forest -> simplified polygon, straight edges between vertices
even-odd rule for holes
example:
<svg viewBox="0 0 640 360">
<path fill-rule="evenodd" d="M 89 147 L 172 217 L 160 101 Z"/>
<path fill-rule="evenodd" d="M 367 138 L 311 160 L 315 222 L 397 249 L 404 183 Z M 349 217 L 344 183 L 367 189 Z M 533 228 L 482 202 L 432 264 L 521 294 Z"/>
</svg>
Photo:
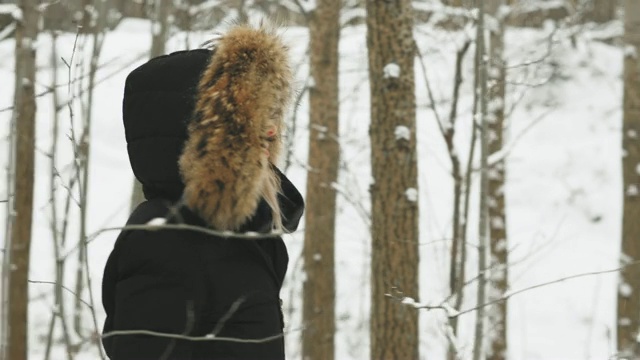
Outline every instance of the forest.
<svg viewBox="0 0 640 360">
<path fill-rule="evenodd" d="M 282 150 L 274 164 L 302 194 L 306 206 L 297 230 L 260 233 L 204 225 L 198 230 L 214 240 L 257 242 L 279 235 L 285 243 L 289 261 L 279 295 L 284 351 L 287 359 L 445 359 L 449 360 L 554 359 L 640 359 L 640 0 L 0 0 L 0 360 L 53 359 L 109 359 L 102 341 L 111 337 L 148 336 L 196 342 L 265 343 L 275 338 L 227 338 L 217 332 L 233 320 L 242 301 L 234 303 L 213 331 L 202 334 L 163 331 L 150 324 L 141 329 L 104 331 L 103 282 L 105 267 L 120 231 L 143 231 L 152 234 L 181 227 L 159 218 L 127 228 L 129 215 L 146 200 L 142 185 L 132 171 L 123 121 L 123 96 L 128 75 L 148 60 L 178 51 L 208 48 L 239 24 L 268 28 L 285 44 L 292 77 L 289 105 L 283 117 Z M 167 350 L 160 359 L 174 359 Z"/>
</svg>

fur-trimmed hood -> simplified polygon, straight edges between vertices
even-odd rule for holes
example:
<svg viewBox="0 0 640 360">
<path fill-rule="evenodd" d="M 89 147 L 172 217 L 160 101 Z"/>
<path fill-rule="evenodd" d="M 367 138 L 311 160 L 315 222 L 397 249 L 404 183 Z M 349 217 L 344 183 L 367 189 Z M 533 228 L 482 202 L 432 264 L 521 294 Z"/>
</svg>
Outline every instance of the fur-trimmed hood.
<svg viewBox="0 0 640 360">
<path fill-rule="evenodd" d="M 246 26 L 235 26 L 215 43 L 213 51 L 203 49 L 179 52 L 153 59 L 132 72 L 127 79 L 123 107 L 123 115 L 130 159 L 134 173 L 141 182 L 147 199 L 160 197 L 172 201 L 182 200 L 184 204 L 213 227 L 220 230 L 267 230 L 271 228 L 295 229 L 302 214 L 303 204 L 301 196 L 288 179 L 273 166 L 281 151 L 281 135 L 284 127 L 283 118 L 290 100 L 292 76 L 286 48 L 274 33 L 262 28 L 257 29 Z"/>
</svg>

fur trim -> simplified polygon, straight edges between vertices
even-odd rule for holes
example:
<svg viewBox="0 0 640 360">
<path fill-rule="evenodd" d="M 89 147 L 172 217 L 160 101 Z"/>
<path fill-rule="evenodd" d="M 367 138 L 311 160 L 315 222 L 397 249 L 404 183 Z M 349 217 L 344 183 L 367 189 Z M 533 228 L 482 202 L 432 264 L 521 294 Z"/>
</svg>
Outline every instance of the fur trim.
<svg viewBox="0 0 640 360">
<path fill-rule="evenodd" d="M 284 129 L 284 116 L 291 97 L 292 73 L 289 65 L 288 50 L 276 34 L 262 27 L 257 29 L 244 25 L 233 28 L 218 40 L 212 57 L 200 80 L 193 119 L 188 128 L 188 137 L 179 164 L 185 187 L 183 198 L 186 204 L 215 228 L 221 230 L 236 230 L 254 214 L 260 199 L 264 198 L 272 209 L 275 229 L 282 230 L 282 218 L 276 195 L 280 192 L 279 178 L 270 165 L 276 162 L 282 150 L 282 133 Z M 275 136 L 269 137 L 266 133 L 271 129 L 276 129 Z M 264 150 L 269 147 L 268 155 Z"/>
</svg>

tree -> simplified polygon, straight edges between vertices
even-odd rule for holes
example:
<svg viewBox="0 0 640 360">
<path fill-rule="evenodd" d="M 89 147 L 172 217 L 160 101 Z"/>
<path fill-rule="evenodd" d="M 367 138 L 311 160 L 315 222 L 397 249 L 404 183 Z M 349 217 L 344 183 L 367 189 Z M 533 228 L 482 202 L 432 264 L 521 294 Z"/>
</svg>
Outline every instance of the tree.
<svg viewBox="0 0 640 360">
<path fill-rule="evenodd" d="M 171 3 L 169 0 L 153 0 L 152 13 L 152 43 L 150 51 L 150 59 L 164 54 L 168 30 L 168 21 Z M 139 204 L 143 202 L 145 198 L 143 192 L 142 184 L 138 180 L 134 178 L 130 210 L 133 211 Z"/>
<path fill-rule="evenodd" d="M 603 23 L 611 21 L 615 19 L 616 11 L 618 3 L 617 0 L 591 0 L 591 4 L 589 4 L 586 14 L 586 19 L 599 23 Z"/>
<path fill-rule="evenodd" d="M 502 159 L 492 165 L 488 174 L 488 209 L 490 245 L 489 278 L 487 296 L 489 302 L 503 298 L 508 289 L 508 251 L 505 204 L 505 161 Z M 491 29 L 489 38 L 490 42 L 488 50 L 489 62 L 488 80 L 489 84 L 488 95 L 487 123 L 488 131 L 488 154 L 496 154 L 503 149 L 504 140 L 503 130 L 505 126 L 505 100 L 506 70 L 504 56 L 504 19 L 500 18 L 500 7 L 509 4 L 511 0 L 489 0 L 487 9 L 488 13 L 498 20 L 497 28 Z M 487 359 L 494 360 L 501 360 L 507 358 L 507 301 L 499 301 L 488 311 L 488 335 L 489 343 Z"/>
<path fill-rule="evenodd" d="M 396 291 L 412 296 L 418 296 L 418 243 L 419 239 L 416 137 L 415 129 L 416 111 L 414 68 L 415 46 L 413 35 L 413 17 L 412 2 L 408 0 L 366 0 L 367 34 L 371 104 L 371 117 L 370 134 L 373 183 L 370 188 L 372 205 L 372 255 L 371 266 L 372 288 L 370 332 L 371 359 L 418 359 L 418 315 L 415 309 L 393 302 L 386 294 Z"/>
<path fill-rule="evenodd" d="M 480 119 L 480 138 L 481 144 L 480 151 L 481 165 L 480 184 L 478 248 L 478 280 L 477 303 L 479 307 L 476 313 L 475 336 L 474 340 L 473 355 L 473 360 L 481 360 L 484 354 L 485 316 L 485 308 L 479 305 L 486 303 L 486 291 L 487 249 L 489 245 L 489 223 L 488 202 L 489 198 L 488 175 L 488 131 L 487 117 L 488 103 L 487 99 L 488 87 L 487 54 L 485 40 L 485 19 L 486 7 L 485 0 L 479 0 L 477 4 L 478 8 L 478 17 L 476 41 L 477 50 L 476 73 L 478 79 L 476 93 L 478 97 L 479 111 L 474 117 Z"/>
<path fill-rule="evenodd" d="M 28 359 L 28 305 L 29 301 L 28 280 L 33 200 L 35 141 L 35 122 L 36 106 L 34 89 L 36 68 L 35 59 L 36 52 L 34 46 L 37 37 L 39 16 L 38 0 L 22 0 L 18 3 L 21 13 L 16 24 L 15 47 L 16 91 L 15 95 L 16 127 L 16 149 L 14 203 L 16 214 L 13 218 L 9 259 L 11 266 L 9 281 L 8 306 L 9 310 L 8 345 L 8 359 L 15 360 Z"/>
<path fill-rule="evenodd" d="M 339 54 L 338 47 L 340 32 L 340 0 L 319 0 L 315 9 L 310 15 L 310 74 L 314 84 L 309 91 L 310 108 L 309 167 L 307 182 L 307 202 L 305 220 L 304 265 L 307 280 L 304 284 L 304 298 L 303 319 L 307 327 L 303 335 L 302 351 L 304 359 L 334 359 L 335 307 L 335 290 L 334 247 L 336 208 L 336 191 L 334 185 L 337 181 L 340 152 L 338 137 L 339 97 L 338 70 Z"/>
<path fill-rule="evenodd" d="M 623 151 L 623 218 L 621 246 L 621 261 L 623 265 L 640 260 L 640 244 L 638 240 L 640 236 L 640 200 L 640 3 L 636 0 L 625 0 L 625 30 L 624 41 L 625 45 L 624 64 L 624 108 L 622 137 Z M 640 344 L 637 340 L 640 335 L 640 266 L 629 266 L 621 271 L 617 302 L 617 343 L 618 351 L 622 357 L 636 358 L 640 357 Z"/>
</svg>

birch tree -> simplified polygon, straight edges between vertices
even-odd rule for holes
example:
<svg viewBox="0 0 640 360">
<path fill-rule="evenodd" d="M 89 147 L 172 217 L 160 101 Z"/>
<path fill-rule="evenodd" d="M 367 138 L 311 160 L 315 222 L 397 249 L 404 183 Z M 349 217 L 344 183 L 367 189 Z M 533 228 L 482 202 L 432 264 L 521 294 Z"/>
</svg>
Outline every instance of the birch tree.
<svg viewBox="0 0 640 360">
<path fill-rule="evenodd" d="M 310 112 L 309 149 L 309 168 L 307 180 L 307 200 L 305 220 L 304 265 L 306 276 L 303 293 L 303 321 L 307 326 L 303 334 L 302 352 L 305 359 L 334 359 L 335 307 L 335 282 L 334 249 L 336 206 L 336 191 L 333 185 L 337 182 L 340 151 L 338 137 L 339 98 L 338 75 L 340 23 L 341 0 L 318 0 L 315 10 L 310 14 L 310 74 L 313 85 L 309 90 Z"/>
<path fill-rule="evenodd" d="M 418 200 L 416 138 L 415 128 L 416 112 L 414 66 L 415 46 L 412 32 L 413 24 L 413 12 L 411 0 L 366 0 L 367 35 L 371 105 L 371 119 L 370 134 L 373 183 L 370 188 L 372 205 L 372 252 L 371 269 L 372 287 L 370 333 L 371 359 L 418 359 L 418 315 L 415 309 L 394 302 L 386 295 L 395 291 L 411 296 L 418 296 Z"/>
<path fill-rule="evenodd" d="M 34 45 L 37 38 L 39 13 L 37 0 L 22 0 L 18 3 L 21 15 L 17 19 L 15 38 L 15 80 L 17 84 L 15 88 L 16 133 L 14 207 L 16 215 L 12 219 L 9 260 L 11 268 L 9 277 L 8 306 L 9 310 L 8 343 L 7 359 L 16 360 L 28 359 L 28 308 L 29 302 L 28 281 L 33 201 L 35 142 L 35 122 L 36 106 L 34 89 L 36 68 L 36 53 Z"/>
<path fill-rule="evenodd" d="M 621 262 L 623 266 L 635 261 L 640 260 L 640 221 L 640 154 L 640 3 L 636 0 L 625 0 L 624 69 L 624 108 L 622 137 L 623 153 L 623 220 L 621 246 Z M 628 266 L 621 271 L 620 276 L 617 301 L 617 345 L 620 358 L 640 358 L 640 344 L 637 339 L 640 334 L 640 266 Z"/>
</svg>

